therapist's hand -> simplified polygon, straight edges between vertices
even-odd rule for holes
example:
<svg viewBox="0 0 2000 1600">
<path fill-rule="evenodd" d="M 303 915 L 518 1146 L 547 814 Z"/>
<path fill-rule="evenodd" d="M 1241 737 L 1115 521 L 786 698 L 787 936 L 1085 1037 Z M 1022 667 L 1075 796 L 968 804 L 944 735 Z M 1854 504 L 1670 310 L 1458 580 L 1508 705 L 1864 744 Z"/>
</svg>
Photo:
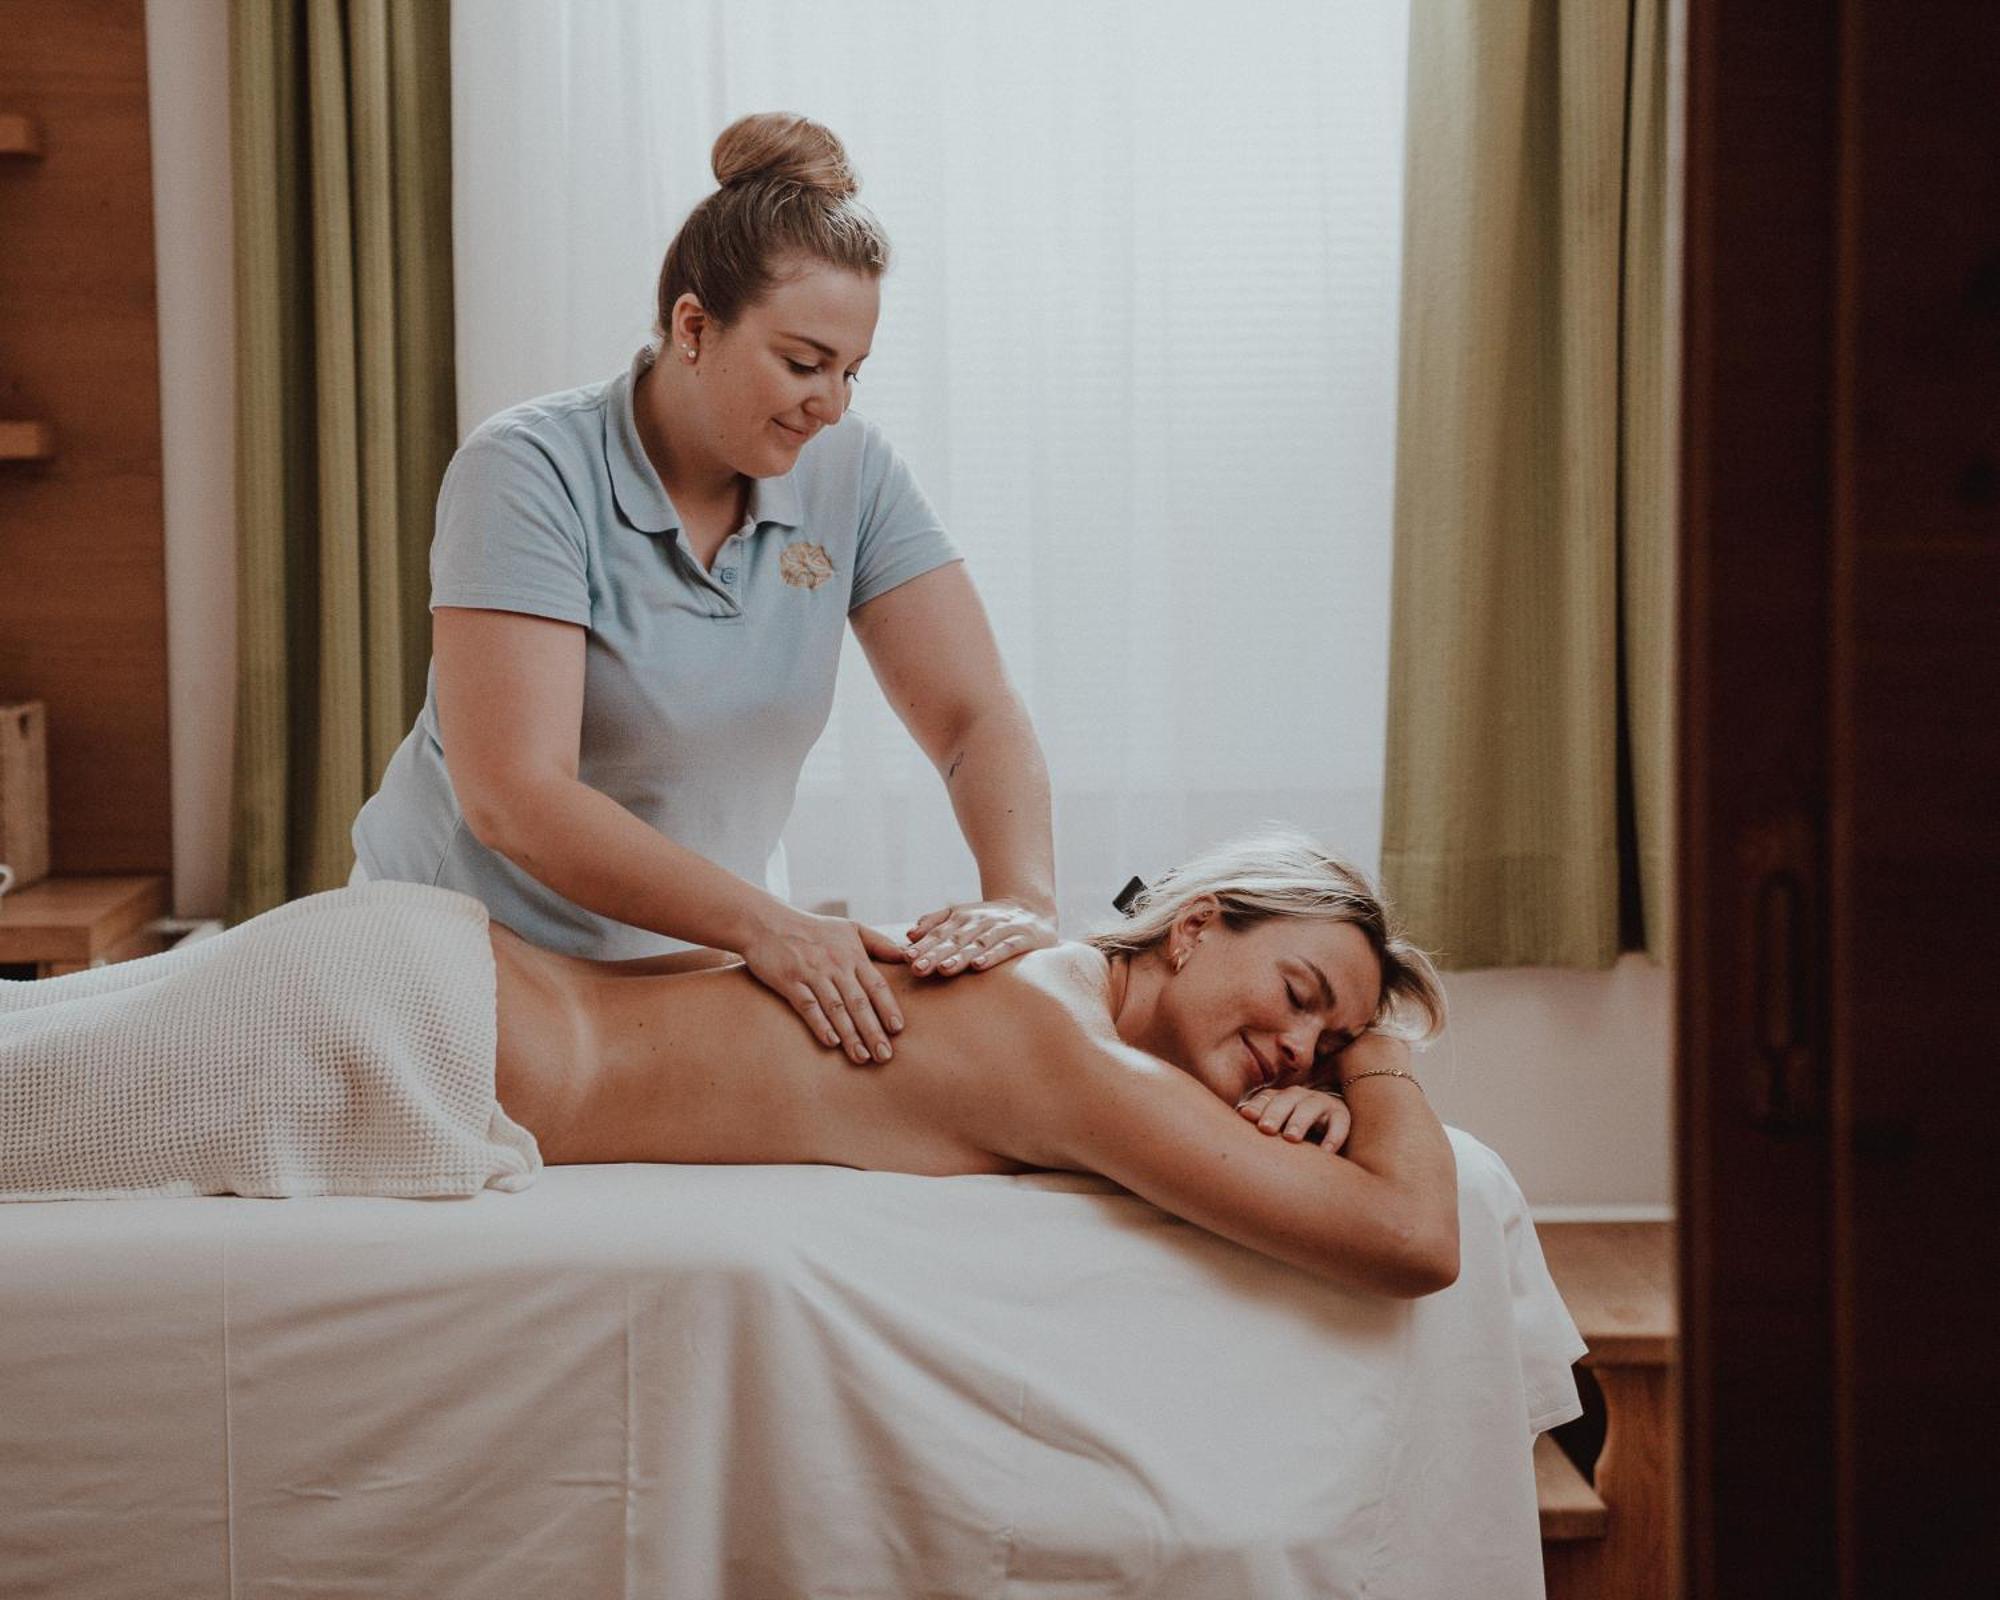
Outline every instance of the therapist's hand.
<svg viewBox="0 0 2000 1600">
<path fill-rule="evenodd" d="M 910 928 L 908 959 L 914 973 L 950 977 L 967 971 L 988 969 L 1031 950 L 1053 946 L 1058 940 L 1054 918 L 1011 900 L 995 899 L 954 906 L 929 913 Z"/>
<path fill-rule="evenodd" d="M 888 1036 L 903 1029 L 903 1019 L 890 987 L 873 965 L 873 960 L 898 961 L 906 959 L 906 948 L 881 931 L 842 917 L 823 916 L 784 908 L 782 914 L 758 929 L 739 952 L 752 975 L 792 1005 L 823 1045 L 842 1047 L 859 1064 L 889 1061 L 892 1052 Z"/>
</svg>

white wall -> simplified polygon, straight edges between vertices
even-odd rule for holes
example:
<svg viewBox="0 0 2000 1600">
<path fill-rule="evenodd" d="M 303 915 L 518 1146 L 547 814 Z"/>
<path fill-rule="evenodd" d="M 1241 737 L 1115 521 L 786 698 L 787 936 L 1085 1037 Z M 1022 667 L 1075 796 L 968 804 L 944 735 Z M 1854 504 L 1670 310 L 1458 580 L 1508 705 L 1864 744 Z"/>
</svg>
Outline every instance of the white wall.
<svg viewBox="0 0 2000 1600">
<path fill-rule="evenodd" d="M 1452 1022 L 1444 1036 L 1418 1059 L 1418 1070 L 1441 1117 L 1483 1139 L 1505 1158 L 1539 1218 L 1656 1219 L 1672 1214 L 1672 1081 L 1670 1063 L 1672 988 L 1667 973 L 1641 956 L 1627 956 L 1608 973 L 1543 970 L 1477 972 L 1446 975 Z"/>
<path fill-rule="evenodd" d="M 147 23 L 162 405 L 175 908 L 182 917 L 221 913 L 227 891 L 235 652 L 233 273 L 227 0 L 147 0 Z"/>
<path fill-rule="evenodd" d="M 176 902 L 181 915 L 216 914 L 226 897 L 234 652 L 233 315 L 227 61 L 228 0 L 148 0 L 163 400 Z M 1641 958 L 1629 957 L 1610 973 L 1513 972 L 1454 975 L 1448 982 L 1454 1021 L 1446 1036 L 1419 1063 L 1440 1113 L 1501 1153 L 1539 1214 L 1663 1215 L 1672 1195 L 1670 1158 L 1669 981 Z"/>
</svg>

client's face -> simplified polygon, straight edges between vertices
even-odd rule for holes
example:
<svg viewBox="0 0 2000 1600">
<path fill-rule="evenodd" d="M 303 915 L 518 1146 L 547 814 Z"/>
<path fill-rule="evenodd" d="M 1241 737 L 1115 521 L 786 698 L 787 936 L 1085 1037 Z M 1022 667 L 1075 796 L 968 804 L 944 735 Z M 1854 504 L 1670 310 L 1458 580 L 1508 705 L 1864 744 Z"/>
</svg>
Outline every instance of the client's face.
<svg viewBox="0 0 2000 1600">
<path fill-rule="evenodd" d="M 1197 911 L 1175 927 L 1168 944 L 1187 953 L 1178 973 L 1163 960 L 1145 1037 L 1131 1041 L 1177 1064 L 1232 1105 L 1269 1082 L 1284 1085 L 1312 1079 L 1373 1020 L 1381 999 L 1381 969 L 1364 935 L 1350 923 L 1274 916 L 1233 932 L 1218 915 Z"/>
</svg>

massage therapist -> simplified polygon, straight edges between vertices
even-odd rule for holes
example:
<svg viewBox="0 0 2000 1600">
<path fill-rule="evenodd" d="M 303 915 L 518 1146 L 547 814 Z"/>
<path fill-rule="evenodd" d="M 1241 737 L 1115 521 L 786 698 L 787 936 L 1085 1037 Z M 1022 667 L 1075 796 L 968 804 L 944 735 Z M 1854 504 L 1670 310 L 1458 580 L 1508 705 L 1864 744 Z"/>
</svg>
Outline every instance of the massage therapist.
<svg viewBox="0 0 2000 1600">
<path fill-rule="evenodd" d="M 870 958 L 909 959 L 917 970 L 953 977 L 1056 942 L 1047 765 L 964 565 L 912 475 L 878 428 L 847 411 L 876 327 L 888 244 L 833 133 L 806 118 L 767 113 L 734 122 L 713 146 L 717 190 L 694 208 L 667 252 L 659 280 L 655 337 L 616 378 L 516 405 L 481 424 L 455 453 L 441 487 L 431 561 L 434 652 L 424 708 L 352 828 L 359 876 L 438 884 L 480 897 L 496 919 L 541 947 L 602 960 L 654 955 L 685 943 L 735 952 L 822 1040 L 859 1060 L 886 1060 L 902 1018 Z M 981 900 L 932 912 L 910 929 L 908 946 L 849 919 L 808 914 L 786 904 L 780 841 L 803 762 L 829 716 L 844 627 L 850 621 L 891 704 L 940 772 L 981 875 Z"/>
</svg>

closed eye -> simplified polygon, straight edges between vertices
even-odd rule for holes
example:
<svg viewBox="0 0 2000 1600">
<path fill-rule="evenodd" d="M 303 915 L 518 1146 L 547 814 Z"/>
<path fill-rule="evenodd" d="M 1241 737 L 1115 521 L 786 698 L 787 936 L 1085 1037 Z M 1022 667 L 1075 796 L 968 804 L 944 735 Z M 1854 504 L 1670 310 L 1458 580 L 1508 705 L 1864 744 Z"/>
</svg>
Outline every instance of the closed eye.
<svg viewBox="0 0 2000 1600">
<path fill-rule="evenodd" d="M 818 365 L 806 365 L 786 358 L 786 364 L 793 373 L 801 376 L 816 375 L 823 369 Z M 846 382 L 858 385 L 858 373 L 850 372 L 844 375 Z"/>
</svg>

